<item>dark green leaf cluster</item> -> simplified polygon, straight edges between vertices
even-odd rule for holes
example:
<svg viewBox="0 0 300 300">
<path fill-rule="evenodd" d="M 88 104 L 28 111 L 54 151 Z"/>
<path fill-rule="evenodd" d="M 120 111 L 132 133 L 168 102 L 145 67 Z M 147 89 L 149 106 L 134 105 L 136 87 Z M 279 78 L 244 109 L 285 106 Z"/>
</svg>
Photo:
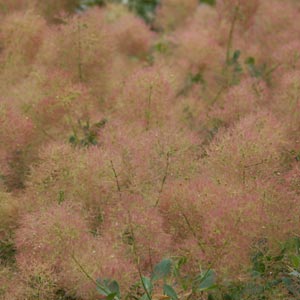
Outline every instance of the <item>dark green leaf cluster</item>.
<svg viewBox="0 0 300 300">
<path fill-rule="evenodd" d="M 293 238 L 284 243 L 278 253 L 272 253 L 271 254 L 267 246 L 267 241 L 263 240 L 259 241 L 256 246 L 251 258 L 252 266 L 248 280 L 241 282 L 233 282 L 226 285 L 220 286 L 220 293 L 212 294 L 209 299 L 212 300 L 241 300 L 245 299 L 256 300 L 281 299 L 300 299 L 300 257 L 299 253 L 300 247 L 300 239 L 298 238 Z"/>
<path fill-rule="evenodd" d="M 104 127 L 107 121 L 106 119 L 102 119 L 102 120 L 91 125 L 89 121 L 88 121 L 84 124 L 83 125 L 81 121 L 78 122 L 79 126 L 78 130 L 73 129 L 73 134 L 69 137 L 69 141 L 72 145 L 76 146 L 80 146 L 87 147 L 98 144 L 98 130 Z"/>
<path fill-rule="evenodd" d="M 141 17 L 147 22 L 151 22 L 153 20 L 155 11 L 156 8 L 159 3 L 159 0 L 130 0 L 126 1 L 118 0 L 82 0 L 81 3 L 81 9 L 84 9 L 88 7 L 97 5 L 100 6 L 104 5 L 109 2 L 114 3 L 120 3 L 124 4 L 128 6 L 128 8 Z"/>
<path fill-rule="evenodd" d="M 182 268 L 187 262 L 187 257 L 180 257 L 172 259 L 164 259 L 155 266 L 152 273 L 149 277 L 141 275 L 140 282 L 136 284 L 143 290 L 138 297 L 130 295 L 124 298 L 139 300 L 152 300 L 158 298 L 154 293 L 158 288 L 162 290 L 162 294 L 160 298 L 172 300 L 177 300 L 187 296 L 187 299 L 228 300 L 241 300 L 246 299 L 257 300 L 280 299 L 300 299 L 300 238 L 296 237 L 291 239 L 284 243 L 278 253 L 270 253 L 267 245 L 267 241 L 262 240 L 258 242 L 254 249 L 251 259 L 252 263 L 248 279 L 243 281 L 229 282 L 224 279 L 217 282 L 216 273 L 211 269 L 203 270 L 196 275 L 183 274 Z M 107 279 L 97 279 L 97 291 L 108 300 L 118 300 L 122 299 L 119 285 L 116 281 Z"/>
<path fill-rule="evenodd" d="M 181 272 L 182 267 L 186 264 L 187 260 L 185 257 L 180 257 L 176 259 L 164 259 L 156 265 L 155 265 L 152 273 L 149 277 L 141 275 L 139 284 L 137 283 L 143 290 L 139 298 L 131 295 L 129 298 L 133 298 L 137 300 L 151 300 L 155 298 L 153 292 L 158 288 L 162 290 L 162 296 L 166 297 L 166 299 L 176 300 L 180 299 L 180 293 L 184 292 L 189 294 L 189 297 L 196 297 L 204 293 L 217 288 L 216 281 L 216 273 L 211 269 L 201 272 L 195 276 L 190 276 L 182 275 Z M 104 296 L 106 300 L 120 300 L 121 298 L 120 289 L 118 284 L 115 280 L 105 279 L 97 279 L 97 290 L 100 295 Z"/>
</svg>

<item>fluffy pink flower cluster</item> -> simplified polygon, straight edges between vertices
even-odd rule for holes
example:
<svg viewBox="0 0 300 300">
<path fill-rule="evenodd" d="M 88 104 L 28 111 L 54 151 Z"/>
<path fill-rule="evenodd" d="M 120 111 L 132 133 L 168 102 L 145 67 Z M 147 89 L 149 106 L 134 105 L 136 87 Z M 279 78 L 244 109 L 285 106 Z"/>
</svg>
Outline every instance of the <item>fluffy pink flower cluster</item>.
<svg viewBox="0 0 300 300">
<path fill-rule="evenodd" d="M 11 255 L 0 255 L 0 293 L 4 300 L 42 299 L 53 300 L 62 292 L 71 297 L 87 300 L 97 299 L 97 292 L 83 270 L 93 278 L 115 278 L 126 292 L 132 291 L 140 272 L 148 276 L 155 264 L 166 256 L 187 257 L 186 271 L 193 272 L 201 265 L 204 269 L 210 267 L 228 278 L 241 278 L 250 263 L 250 255 L 255 245 L 263 240 L 271 251 L 291 235 L 300 235 L 300 179 L 300 112 L 300 5 L 294 0 L 247 1 L 241 0 L 217 0 L 214 7 L 192 0 L 162 0 L 158 6 L 151 26 L 121 4 L 107 2 L 104 6 L 75 12 L 78 0 L 50 1 L 0 1 L 0 243 L 11 247 Z"/>
</svg>

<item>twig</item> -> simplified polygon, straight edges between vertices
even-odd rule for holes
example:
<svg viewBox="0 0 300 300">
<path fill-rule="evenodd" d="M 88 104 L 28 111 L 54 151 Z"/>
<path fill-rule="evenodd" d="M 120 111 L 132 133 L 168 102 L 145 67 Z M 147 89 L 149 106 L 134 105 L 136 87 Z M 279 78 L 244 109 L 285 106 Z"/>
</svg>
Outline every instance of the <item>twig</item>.
<svg viewBox="0 0 300 300">
<path fill-rule="evenodd" d="M 150 125 L 151 111 L 151 107 L 152 93 L 153 87 L 151 83 L 149 90 L 148 100 L 146 114 L 146 130 L 149 130 L 150 129 Z"/>
<path fill-rule="evenodd" d="M 226 62 L 224 70 L 227 74 L 228 67 L 230 63 L 231 49 L 232 49 L 233 37 L 235 26 L 238 17 L 239 11 L 239 3 L 235 6 L 234 11 L 234 13 L 230 28 L 228 37 L 227 41 L 226 54 Z M 228 86 L 228 83 L 225 83 L 227 84 L 221 86 L 214 98 L 212 100 L 210 104 L 212 105 L 218 100 L 220 96 L 223 92 Z"/>
<path fill-rule="evenodd" d="M 167 154 L 166 162 L 166 166 L 164 175 L 162 179 L 161 186 L 160 188 L 158 197 L 156 202 L 154 206 L 155 207 L 157 206 L 160 200 L 160 197 L 163 191 L 164 186 L 168 175 L 169 166 L 170 162 L 170 151 L 168 151 Z"/>
<path fill-rule="evenodd" d="M 106 288 L 102 286 L 93 278 L 92 278 L 84 268 L 75 257 L 74 252 L 71 256 L 71 257 L 76 264 L 79 268 L 82 273 L 95 285 L 98 289 L 107 294 L 110 294 L 110 291 L 106 289 Z M 115 297 L 112 299 L 114 300 L 117 298 Z"/>
<path fill-rule="evenodd" d="M 225 84 L 224 86 L 223 84 L 220 89 L 218 91 L 214 98 L 212 100 L 210 104 L 212 106 L 219 98 L 223 92 L 226 88 Z"/>
<path fill-rule="evenodd" d="M 83 80 L 82 67 L 82 52 L 81 35 L 81 25 L 79 21 L 79 19 L 77 25 L 78 41 L 78 70 L 79 80 L 81 81 Z"/>
<path fill-rule="evenodd" d="M 49 138 L 54 141 L 56 140 L 52 135 L 47 132 L 44 128 L 40 127 L 39 128 L 42 132 L 44 134 Z"/>
<path fill-rule="evenodd" d="M 144 290 L 148 298 L 148 300 L 150 300 L 152 299 L 151 296 L 148 291 L 145 285 L 142 274 L 140 266 L 140 260 L 137 252 L 136 241 L 132 224 L 130 211 L 128 210 L 129 227 L 131 236 L 133 241 L 132 248 L 134 256 L 135 256 L 138 273 Z"/>
<path fill-rule="evenodd" d="M 95 287 L 99 287 L 99 285 L 96 280 L 93 279 L 84 268 L 75 257 L 74 252 L 71 256 L 71 257 L 76 264 L 84 275 L 92 282 L 97 286 Z"/>
<path fill-rule="evenodd" d="M 224 256 L 226 252 L 225 253 L 225 248 L 227 247 L 230 241 L 230 240 L 229 236 L 223 243 L 223 244 L 220 248 L 220 252 L 218 252 L 218 258 L 220 259 Z M 234 228 L 236 228 L 239 224 L 241 220 L 241 214 L 240 214 L 234 225 Z M 215 261 L 210 263 L 210 268 L 213 268 L 217 261 L 216 259 Z"/>
<path fill-rule="evenodd" d="M 266 162 L 266 159 L 264 159 L 260 162 L 248 165 L 244 165 L 243 168 L 243 173 L 242 177 L 243 185 L 245 185 L 246 177 L 246 169 L 248 169 L 248 168 L 260 165 Z"/>
<path fill-rule="evenodd" d="M 197 241 L 197 243 L 203 253 L 205 253 L 205 250 L 203 245 L 200 241 L 195 231 L 194 230 L 194 229 L 190 223 L 187 217 L 184 212 L 181 212 L 182 215 L 189 229 L 194 237 Z"/>
<path fill-rule="evenodd" d="M 234 13 L 233 18 L 231 24 L 231 25 L 227 42 L 226 57 L 226 65 L 228 65 L 230 61 L 230 54 L 232 46 L 233 38 L 233 37 L 235 26 L 239 12 L 239 4 L 237 4 L 234 9 Z"/>
<path fill-rule="evenodd" d="M 149 245 L 148 250 L 149 257 L 150 263 L 151 273 L 153 273 L 153 265 L 151 252 L 151 248 Z"/>
<path fill-rule="evenodd" d="M 118 176 L 114 167 L 113 161 L 111 159 L 110 161 L 111 167 L 113 172 L 116 183 L 118 194 L 119 192 L 120 201 L 122 197 L 121 194 L 121 188 L 119 182 Z"/>
<path fill-rule="evenodd" d="M 270 75 L 278 68 L 283 64 L 281 63 L 279 63 L 275 65 L 270 68 L 265 74 L 266 77 Z"/>
</svg>

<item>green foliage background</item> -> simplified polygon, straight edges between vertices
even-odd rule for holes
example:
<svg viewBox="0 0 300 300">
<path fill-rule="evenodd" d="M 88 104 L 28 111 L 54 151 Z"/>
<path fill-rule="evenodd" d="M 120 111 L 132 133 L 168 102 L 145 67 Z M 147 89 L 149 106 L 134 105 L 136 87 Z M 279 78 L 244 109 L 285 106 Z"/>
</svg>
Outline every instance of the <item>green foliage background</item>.
<svg viewBox="0 0 300 300">
<path fill-rule="evenodd" d="M 128 6 L 129 8 L 140 16 L 149 23 L 153 19 L 155 10 L 157 6 L 160 2 L 160 0 L 82 0 L 81 3 L 81 8 L 97 5 L 101 6 L 106 4 L 107 3 L 123 3 L 123 4 Z M 216 1 L 217 0 L 199 0 L 200 3 L 205 3 L 209 5 L 214 5 Z"/>
</svg>

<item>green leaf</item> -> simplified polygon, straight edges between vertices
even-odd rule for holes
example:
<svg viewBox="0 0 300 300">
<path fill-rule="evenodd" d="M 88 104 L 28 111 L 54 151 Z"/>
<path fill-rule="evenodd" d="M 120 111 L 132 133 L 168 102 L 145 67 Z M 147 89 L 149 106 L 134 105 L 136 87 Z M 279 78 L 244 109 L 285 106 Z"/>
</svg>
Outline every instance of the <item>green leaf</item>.
<svg viewBox="0 0 300 300">
<path fill-rule="evenodd" d="M 102 285 L 97 281 L 97 285 L 96 289 L 100 295 L 107 296 L 110 294 L 110 291 Z"/>
<path fill-rule="evenodd" d="M 59 204 L 63 203 L 65 199 L 65 195 L 64 191 L 59 191 L 58 201 L 58 205 Z"/>
<path fill-rule="evenodd" d="M 114 293 L 119 299 L 120 297 L 120 288 L 118 282 L 114 280 L 110 281 L 108 281 L 106 285 L 112 293 Z"/>
<path fill-rule="evenodd" d="M 180 258 L 177 263 L 178 268 L 180 269 L 183 265 L 187 263 L 187 257 L 184 256 L 180 257 Z"/>
<path fill-rule="evenodd" d="M 191 74 L 191 78 L 190 78 L 192 83 L 204 83 L 204 80 L 202 74 L 199 72 L 194 75 Z"/>
<path fill-rule="evenodd" d="M 255 254 L 252 258 L 253 267 L 253 271 L 254 271 L 258 273 L 263 274 L 265 271 L 266 267 L 264 261 L 264 254 L 260 251 L 256 253 Z"/>
<path fill-rule="evenodd" d="M 153 286 L 151 281 L 150 278 L 142 276 L 142 280 L 143 288 L 147 290 L 145 292 L 147 291 L 150 296 L 152 293 Z"/>
<path fill-rule="evenodd" d="M 298 255 L 294 255 L 292 256 L 291 257 L 291 263 L 292 263 L 294 268 L 298 268 L 300 265 L 300 257 Z"/>
<path fill-rule="evenodd" d="M 212 6 L 214 6 L 216 4 L 216 0 L 200 0 L 200 3 L 206 4 Z"/>
<path fill-rule="evenodd" d="M 94 124 L 95 127 L 100 128 L 104 127 L 106 125 L 107 121 L 107 119 L 103 118 L 102 120 Z"/>
<path fill-rule="evenodd" d="M 261 295 L 264 291 L 264 286 L 259 284 L 253 283 L 255 282 L 251 282 L 247 284 L 246 283 L 245 290 L 244 290 L 247 294 L 252 295 Z"/>
<path fill-rule="evenodd" d="M 69 138 L 69 142 L 72 144 L 76 144 L 77 142 L 77 137 L 75 135 L 71 135 Z"/>
<path fill-rule="evenodd" d="M 178 298 L 176 291 L 173 288 L 173 287 L 167 284 L 164 284 L 163 289 L 164 294 L 168 296 L 173 300 L 177 300 Z"/>
<path fill-rule="evenodd" d="M 161 262 L 156 265 L 155 265 L 153 273 L 151 277 L 152 280 L 158 280 L 162 278 L 164 278 L 164 279 L 170 275 L 172 270 L 172 267 L 173 263 L 171 259 L 163 259 Z"/>
<path fill-rule="evenodd" d="M 180 256 L 178 260 L 175 260 L 174 269 L 173 273 L 175 277 L 179 276 L 180 275 L 180 271 L 183 265 L 187 263 L 187 258 L 184 256 Z"/>
<path fill-rule="evenodd" d="M 233 61 L 235 64 L 237 62 L 241 54 L 241 51 L 240 50 L 236 50 L 233 54 L 232 62 Z"/>
<path fill-rule="evenodd" d="M 153 299 L 149 299 L 148 295 L 145 293 L 144 295 L 139 298 L 139 300 L 151 300 Z M 150 297 L 151 297 L 151 296 L 150 295 Z"/>
<path fill-rule="evenodd" d="M 298 297 L 294 299 L 299 299 L 299 294 L 300 296 L 299 289 L 295 283 L 291 278 L 283 277 L 282 280 L 282 282 L 287 290 L 288 290 L 290 294 L 293 294 L 291 295 Z"/>
<path fill-rule="evenodd" d="M 294 270 L 293 271 L 289 273 L 289 275 L 299 278 L 300 278 L 300 273 L 298 271 Z"/>
<path fill-rule="evenodd" d="M 251 65 L 255 65 L 255 59 L 252 57 L 248 57 L 247 59 L 246 57 L 245 63 Z"/>
<path fill-rule="evenodd" d="M 111 300 L 116 299 L 114 298 L 118 295 L 116 293 L 112 293 L 108 295 L 107 294 L 106 300 Z"/>
<path fill-rule="evenodd" d="M 215 278 L 216 276 L 214 271 L 209 269 L 208 271 L 203 274 L 198 275 L 195 280 L 196 288 L 197 291 L 204 291 L 215 288 L 216 286 L 215 282 Z"/>
<path fill-rule="evenodd" d="M 101 280 L 99 277 L 96 281 L 97 285 L 96 290 L 97 288 L 98 293 L 102 295 L 107 297 L 112 294 L 112 293 L 117 294 L 116 292 L 110 290 L 109 285 L 111 281 L 107 279 Z"/>
</svg>

